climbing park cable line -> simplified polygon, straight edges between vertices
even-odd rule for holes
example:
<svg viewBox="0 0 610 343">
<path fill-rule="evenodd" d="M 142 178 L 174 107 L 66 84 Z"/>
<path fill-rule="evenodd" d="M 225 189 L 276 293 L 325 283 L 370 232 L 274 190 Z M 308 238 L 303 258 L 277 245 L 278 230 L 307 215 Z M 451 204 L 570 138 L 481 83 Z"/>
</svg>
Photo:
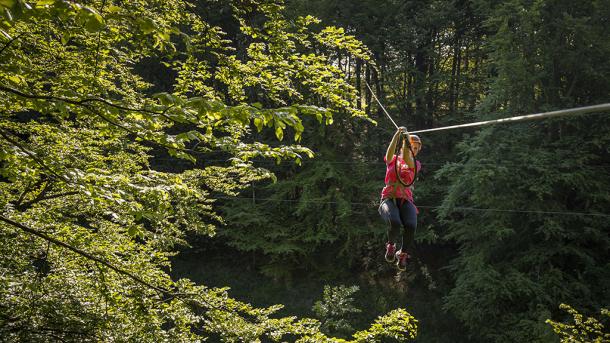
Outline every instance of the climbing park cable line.
<svg viewBox="0 0 610 343">
<path fill-rule="evenodd" d="M 365 82 L 366 85 L 373 97 L 377 102 L 383 111 L 394 125 L 396 128 L 397 129 L 399 128 L 395 121 L 392 118 L 388 112 L 376 96 L 374 92 L 372 90 L 368 82 Z"/>
<path fill-rule="evenodd" d="M 441 206 L 417 205 L 418 208 L 431 209 L 451 209 L 461 211 L 492 212 L 514 213 L 529 214 L 541 214 L 564 215 L 580 216 L 603 217 L 610 218 L 610 214 L 600 213 L 574 212 L 550 211 L 520 210 L 497 209 L 491 208 L 481 208 L 453 206 Z M 298 203 L 335 204 L 340 204 L 348 203 L 352 205 L 368 206 L 373 207 L 379 206 L 376 202 L 342 202 L 317 199 L 307 200 L 297 200 L 265 198 L 257 198 L 254 200 L 259 201 Z M 253 198 L 247 197 L 217 197 L 217 199 L 234 200 L 245 200 L 252 201 Z"/>
<path fill-rule="evenodd" d="M 410 133 L 421 133 L 438 131 L 469 127 L 482 126 L 503 123 L 516 122 L 541 119 L 555 117 L 573 115 L 578 115 L 596 112 L 610 111 L 610 103 L 581 107 L 540 113 L 503 118 L 499 119 L 476 122 L 442 127 L 427 129 L 413 131 Z"/>
<path fill-rule="evenodd" d="M 422 133 L 462 128 L 469 127 L 473 127 L 489 125 L 501 123 L 505 123 L 535 120 L 554 117 L 573 115 L 578 115 L 596 112 L 610 111 L 610 103 L 605 103 L 603 104 L 566 109 L 525 115 L 516 116 L 491 120 L 455 125 L 412 131 L 409 133 Z M 367 87 L 380 107 L 398 130 L 398 126 L 372 90 L 367 81 L 366 83 Z"/>
</svg>

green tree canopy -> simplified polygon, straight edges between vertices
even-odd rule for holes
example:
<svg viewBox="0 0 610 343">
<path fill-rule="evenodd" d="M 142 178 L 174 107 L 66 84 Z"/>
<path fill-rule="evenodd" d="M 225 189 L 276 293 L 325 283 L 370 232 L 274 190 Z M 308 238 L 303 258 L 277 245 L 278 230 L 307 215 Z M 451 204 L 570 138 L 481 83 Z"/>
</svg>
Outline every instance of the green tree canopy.
<svg viewBox="0 0 610 343">
<path fill-rule="evenodd" d="M 339 51 L 368 60 L 368 52 L 360 42 L 333 26 L 316 31 L 309 27 L 318 20 L 308 16 L 289 21 L 284 18 L 282 1 L 234 1 L 225 3 L 231 10 L 231 25 L 239 28 L 238 40 L 228 40 L 223 28 L 209 24 L 197 13 L 200 8 L 187 1 L 16 1 L 0 1 L 0 94 L 0 335 L 14 341 L 194 341 L 212 336 L 224 341 L 256 341 L 264 337 L 277 341 L 288 335 L 302 341 L 337 341 L 320 334 L 317 320 L 271 317 L 281 306 L 260 309 L 227 297 L 226 289 L 211 289 L 184 279 L 173 281 L 169 276 L 169 259 L 188 233 L 212 235 L 223 219 L 215 213 L 214 200 L 219 196 L 232 195 L 252 181 L 272 177 L 267 170 L 254 166 L 252 157 L 299 160 L 313 152 L 297 143 L 305 130 L 302 117 L 309 116 L 329 125 L 337 109 L 360 118 L 365 114 L 355 106 L 355 89 L 344 81 L 342 71 L 332 63 L 326 51 Z M 417 325 L 410 315 L 402 309 L 379 319 L 369 331 L 358 332 L 355 341 L 369 341 L 390 334 L 402 340 L 414 337 Z M 169 87 L 159 92 L 137 72 L 148 58 L 171 77 Z M 152 156 L 165 154 L 194 163 L 181 172 L 170 173 L 157 170 L 150 163 Z M 252 133 L 271 131 L 276 140 L 258 141 Z M 224 163 L 205 163 L 212 156 L 221 157 Z M 283 140 L 288 132 L 294 140 Z"/>
</svg>

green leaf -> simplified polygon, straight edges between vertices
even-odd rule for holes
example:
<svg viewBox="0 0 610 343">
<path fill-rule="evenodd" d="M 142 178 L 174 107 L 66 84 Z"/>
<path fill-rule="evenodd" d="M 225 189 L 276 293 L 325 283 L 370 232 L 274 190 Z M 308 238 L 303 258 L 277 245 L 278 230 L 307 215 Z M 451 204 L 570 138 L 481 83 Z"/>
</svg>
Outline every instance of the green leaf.
<svg viewBox="0 0 610 343">
<path fill-rule="evenodd" d="M 275 134 L 279 141 L 280 139 L 280 142 L 283 138 L 283 129 L 281 127 L 277 126 L 275 129 Z"/>
<path fill-rule="evenodd" d="M 11 8 L 15 5 L 17 1 L 15 0 L 0 0 L 0 6 L 7 8 Z"/>
<path fill-rule="evenodd" d="M 138 18 L 136 21 L 143 33 L 147 34 L 151 33 L 156 30 L 157 26 L 155 22 L 150 18 L 146 17 L 142 18 Z"/>
<path fill-rule="evenodd" d="M 106 26 L 105 25 L 103 17 L 94 9 L 89 7 L 84 7 L 80 10 L 85 12 L 87 19 L 85 23 L 85 28 L 90 32 L 97 32 Z"/>
<path fill-rule="evenodd" d="M 127 232 L 129 236 L 135 237 L 139 232 L 138 228 L 135 226 L 130 226 Z"/>
<path fill-rule="evenodd" d="M 114 5 L 110 6 L 109 6 L 107 10 L 110 13 L 116 13 L 120 11 L 121 11 L 122 8 L 118 6 Z"/>
<path fill-rule="evenodd" d="M 170 32 L 157 32 L 156 37 L 157 35 L 158 39 L 162 41 L 169 42 L 171 37 L 170 34 Z"/>
<path fill-rule="evenodd" d="M 263 125 L 263 120 L 260 118 L 254 118 L 254 124 L 257 129 L 258 132 L 261 132 L 262 129 L 264 124 Z"/>
<path fill-rule="evenodd" d="M 315 112 L 316 118 L 321 125 L 323 118 L 323 114 L 319 111 L 317 111 Z"/>
<path fill-rule="evenodd" d="M 24 77 L 20 75 L 12 75 L 7 78 L 12 82 L 17 85 L 23 85 L 26 81 Z"/>
<path fill-rule="evenodd" d="M 71 37 L 67 32 L 65 33 L 61 36 L 61 41 L 63 45 L 66 45 L 70 40 Z"/>
<path fill-rule="evenodd" d="M 57 1 L 55 0 L 40 0 L 36 1 L 36 7 L 41 8 L 47 6 L 52 5 Z"/>
<path fill-rule="evenodd" d="M 164 92 L 160 92 L 162 93 L 157 93 L 152 96 L 154 98 L 159 100 L 161 104 L 165 106 L 169 106 L 175 104 L 177 101 L 177 97 L 172 94 Z"/>
</svg>

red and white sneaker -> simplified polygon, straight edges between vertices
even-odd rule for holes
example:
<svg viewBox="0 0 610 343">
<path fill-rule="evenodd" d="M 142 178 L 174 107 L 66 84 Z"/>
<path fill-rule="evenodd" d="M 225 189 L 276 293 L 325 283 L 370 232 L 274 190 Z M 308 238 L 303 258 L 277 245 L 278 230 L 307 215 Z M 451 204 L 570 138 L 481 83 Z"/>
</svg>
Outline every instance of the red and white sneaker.
<svg viewBox="0 0 610 343">
<path fill-rule="evenodd" d="M 400 251 L 396 252 L 396 264 L 399 270 L 401 271 L 405 271 L 408 263 L 409 258 L 410 260 L 410 256 L 407 252 L 403 252 L 401 249 Z"/>
<path fill-rule="evenodd" d="M 386 261 L 391 263 L 395 261 L 396 246 L 394 243 L 388 242 L 386 244 L 386 250 L 385 257 Z"/>
</svg>

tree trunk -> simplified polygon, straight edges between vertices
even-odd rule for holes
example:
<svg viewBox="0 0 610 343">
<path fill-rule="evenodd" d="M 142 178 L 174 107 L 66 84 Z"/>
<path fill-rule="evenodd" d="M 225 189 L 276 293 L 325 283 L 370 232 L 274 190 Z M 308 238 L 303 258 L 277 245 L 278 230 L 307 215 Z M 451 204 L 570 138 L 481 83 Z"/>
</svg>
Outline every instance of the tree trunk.
<svg viewBox="0 0 610 343">
<path fill-rule="evenodd" d="M 371 114 L 371 104 L 372 96 L 368 87 L 366 87 L 365 92 L 366 95 L 365 98 L 366 114 L 369 115 Z M 370 70 L 371 68 L 367 63 L 365 70 L 365 81 L 369 86 L 371 83 L 371 74 Z"/>
<path fill-rule="evenodd" d="M 455 113 L 455 89 L 456 85 L 457 63 L 457 57 L 460 52 L 459 45 L 460 45 L 460 41 L 457 31 L 456 36 L 454 40 L 453 51 L 452 63 L 451 76 L 449 87 L 449 100 L 448 98 L 449 106 L 449 113 Z"/>
<path fill-rule="evenodd" d="M 423 122 L 423 118 L 425 117 L 426 107 L 425 99 L 426 95 L 426 76 L 428 69 L 427 60 L 426 62 L 425 46 L 419 46 L 415 58 L 415 114 L 414 121 L 410 123 L 412 127 L 414 125 L 421 128 Z"/>
<path fill-rule="evenodd" d="M 362 61 L 360 58 L 356 59 L 356 65 L 355 69 L 356 81 L 357 101 L 356 108 L 360 110 L 362 109 L 362 87 L 361 83 Z"/>
</svg>

